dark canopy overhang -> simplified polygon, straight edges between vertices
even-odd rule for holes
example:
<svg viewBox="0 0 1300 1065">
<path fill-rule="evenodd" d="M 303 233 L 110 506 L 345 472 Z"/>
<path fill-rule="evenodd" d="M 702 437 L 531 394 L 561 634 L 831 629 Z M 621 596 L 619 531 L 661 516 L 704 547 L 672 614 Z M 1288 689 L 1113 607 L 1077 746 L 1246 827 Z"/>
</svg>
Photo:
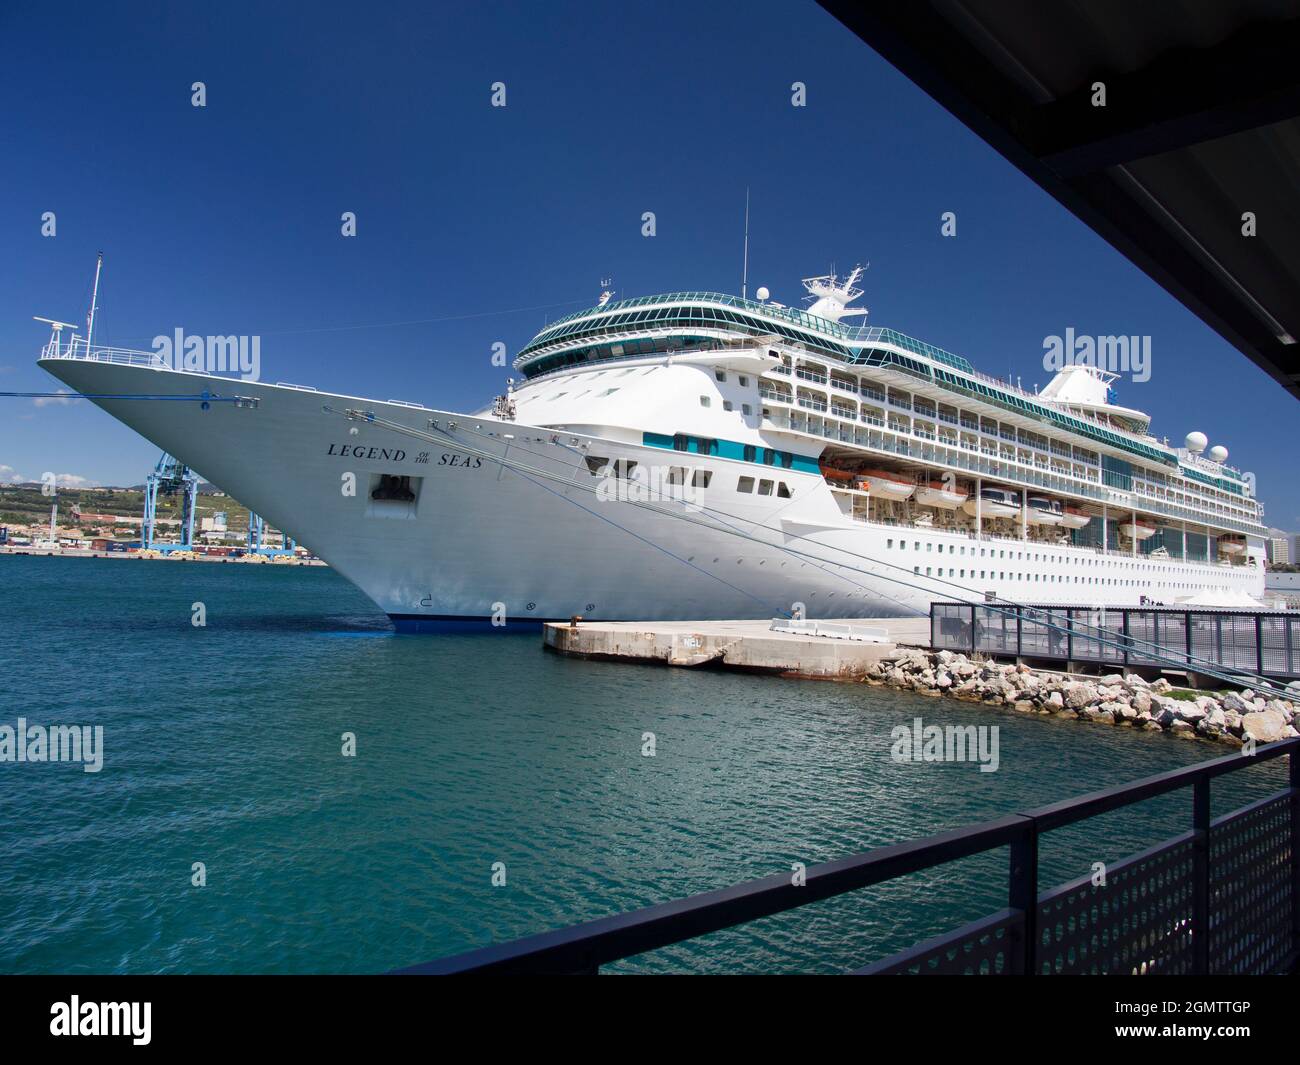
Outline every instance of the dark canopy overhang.
<svg viewBox="0 0 1300 1065">
<path fill-rule="evenodd" d="M 1300 0 L 909 0 L 897 3 L 820 0 L 825 8 L 1293 394 L 1300 394 L 1300 207 Z M 1093 104 L 1097 82 L 1105 85 L 1105 107 Z M 1243 235 L 1246 213 L 1253 216 L 1256 236 Z"/>
</svg>

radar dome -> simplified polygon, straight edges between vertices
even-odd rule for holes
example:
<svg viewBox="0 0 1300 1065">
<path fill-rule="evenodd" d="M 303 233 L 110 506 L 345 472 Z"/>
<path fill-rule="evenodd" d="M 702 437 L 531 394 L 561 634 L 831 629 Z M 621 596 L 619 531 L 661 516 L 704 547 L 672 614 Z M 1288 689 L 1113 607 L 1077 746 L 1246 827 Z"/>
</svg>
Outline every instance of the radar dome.
<svg viewBox="0 0 1300 1065">
<path fill-rule="evenodd" d="M 1188 434 L 1185 439 L 1185 446 L 1192 453 L 1199 454 L 1204 451 L 1208 443 L 1208 439 L 1204 433 L 1194 431 Z"/>
<path fill-rule="evenodd" d="M 756 292 L 756 296 L 759 301 L 765 301 L 770 297 L 770 293 L 767 287 L 759 287 Z"/>
<path fill-rule="evenodd" d="M 1209 456 L 1213 461 L 1220 464 L 1226 461 L 1228 457 L 1228 449 L 1221 445 L 1217 445 L 1209 450 Z"/>
</svg>

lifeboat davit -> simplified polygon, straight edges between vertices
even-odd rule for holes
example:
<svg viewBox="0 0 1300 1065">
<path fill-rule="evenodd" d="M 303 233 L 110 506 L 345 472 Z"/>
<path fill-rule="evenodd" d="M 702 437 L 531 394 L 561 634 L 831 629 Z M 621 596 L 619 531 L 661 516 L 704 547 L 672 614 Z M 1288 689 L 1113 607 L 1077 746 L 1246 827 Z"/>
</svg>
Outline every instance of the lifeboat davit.
<svg viewBox="0 0 1300 1065">
<path fill-rule="evenodd" d="M 983 487 L 980 493 L 979 499 L 971 499 L 965 502 L 962 508 L 968 516 L 975 517 L 978 513 L 984 518 L 1018 518 L 1021 510 L 1017 493 L 1010 489 L 993 487 Z"/>
<path fill-rule="evenodd" d="M 1060 525 L 1069 529 L 1081 529 L 1087 526 L 1091 521 L 1092 517 L 1079 508 L 1066 505 L 1062 509 Z"/>
<path fill-rule="evenodd" d="M 910 498 L 916 490 L 916 484 L 904 479 L 902 475 L 876 470 L 865 470 L 856 477 L 860 486 L 865 486 L 870 493 L 878 498 L 890 500 L 905 500 Z"/>
<path fill-rule="evenodd" d="M 949 488 L 941 481 L 930 481 L 918 485 L 915 494 L 915 501 L 923 505 L 952 510 L 960 506 L 968 500 L 970 496 L 969 491 L 955 487 Z"/>
<path fill-rule="evenodd" d="M 1123 522 L 1119 526 L 1120 532 L 1131 539 L 1141 541 L 1149 538 L 1157 532 L 1155 523 L 1140 518 L 1136 523 L 1132 521 Z"/>
<path fill-rule="evenodd" d="M 1245 537 L 1238 535 L 1222 536 L 1218 541 L 1218 549 L 1221 554 L 1226 555 L 1239 556 L 1245 553 L 1246 549 Z"/>
</svg>

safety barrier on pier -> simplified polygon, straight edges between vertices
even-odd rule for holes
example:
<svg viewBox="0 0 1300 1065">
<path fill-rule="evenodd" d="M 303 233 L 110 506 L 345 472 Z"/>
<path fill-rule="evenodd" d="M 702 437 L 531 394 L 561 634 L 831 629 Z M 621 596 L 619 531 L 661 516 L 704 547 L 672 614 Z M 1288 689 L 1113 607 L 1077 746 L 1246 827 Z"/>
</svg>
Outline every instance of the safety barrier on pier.
<svg viewBox="0 0 1300 1065">
<path fill-rule="evenodd" d="M 1009 848 L 1006 909 L 857 971 L 866 974 L 1122 974 L 1207 973 L 1262 974 L 1294 971 L 1300 952 L 1300 738 L 1292 738 L 1132 783 L 923 839 L 894 845 L 810 868 L 801 886 L 784 874 L 403 969 L 414 974 L 597 972 L 602 965 L 995 849 Z M 1045 833 L 1185 788 L 1191 790 L 1191 823 L 1188 831 L 1109 868 L 1103 885 L 1088 877 L 1039 893 L 1038 844 Z M 1209 789 L 1215 778 L 1288 756 L 1288 786 L 1277 793 L 1212 821 Z"/>
<path fill-rule="evenodd" d="M 1300 613 L 1145 607 L 1084 608 L 1064 606 L 978 605 L 952 602 L 931 604 L 931 649 L 1097 664 L 1103 666 L 1141 666 L 1204 671 L 1208 663 L 1227 672 L 1244 671 L 1261 676 L 1286 679 L 1300 678 Z"/>
</svg>

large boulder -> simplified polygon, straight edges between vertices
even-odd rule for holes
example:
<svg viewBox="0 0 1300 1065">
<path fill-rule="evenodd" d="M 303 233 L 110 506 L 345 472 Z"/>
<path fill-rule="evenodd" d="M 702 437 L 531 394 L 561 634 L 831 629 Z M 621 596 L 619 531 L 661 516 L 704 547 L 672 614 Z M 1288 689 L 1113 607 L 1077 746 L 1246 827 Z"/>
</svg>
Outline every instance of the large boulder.
<svg viewBox="0 0 1300 1065">
<path fill-rule="evenodd" d="M 1253 702 L 1245 698 L 1245 693 L 1229 692 L 1222 697 L 1222 705 L 1225 709 L 1244 714 L 1254 711 Z"/>
<path fill-rule="evenodd" d="M 1094 686 L 1085 682 L 1074 682 L 1065 686 L 1063 692 L 1066 706 L 1077 710 L 1098 701 L 1098 692 Z"/>
<path fill-rule="evenodd" d="M 1287 725 L 1280 712 L 1265 710 L 1246 714 L 1242 719 L 1243 735 L 1248 736 L 1260 743 L 1274 742 L 1283 738 Z"/>
</svg>

